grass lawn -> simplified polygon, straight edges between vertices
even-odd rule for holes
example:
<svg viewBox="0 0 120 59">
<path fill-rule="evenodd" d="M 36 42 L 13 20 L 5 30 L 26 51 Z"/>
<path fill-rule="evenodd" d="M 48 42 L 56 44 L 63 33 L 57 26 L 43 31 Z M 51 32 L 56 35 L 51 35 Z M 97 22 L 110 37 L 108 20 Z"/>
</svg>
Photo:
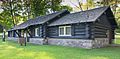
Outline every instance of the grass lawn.
<svg viewBox="0 0 120 59">
<path fill-rule="evenodd" d="M 3 42 L 0 39 L 0 59 L 120 59 L 120 47 L 110 47 L 95 49 L 87 49 L 77 48 L 67 47 L 59 46 L 45 45 L 41 45 L 27 44 L 27 46 L 21 46 L 17 43 L 13 41 L 9 41 Z M 116 35 L 116 39 L 115 43 L 120 44 L 120 34 L 118 34 Z"/>
<path fill-rule="evenodd" d="M 60 46 L 44 45 L 39 45 L 29 44 L 26 46 L 18 46 L 20 45 L 15 42 L 11 41 L 2 42 L 0 39 L 0 59 L 120 59 L 120 54 L 119 50 L 120 52 L 120 47 L 109 47 L 97 49 L 86 49 L 78 48 L 66 47 Z"/>
<path fill-rule="evenodd" d="M 115 36 L 116 38 L 115 42 L 116 44 L 120 44 L 120 33 L 117 33 Z"/>
</svg>

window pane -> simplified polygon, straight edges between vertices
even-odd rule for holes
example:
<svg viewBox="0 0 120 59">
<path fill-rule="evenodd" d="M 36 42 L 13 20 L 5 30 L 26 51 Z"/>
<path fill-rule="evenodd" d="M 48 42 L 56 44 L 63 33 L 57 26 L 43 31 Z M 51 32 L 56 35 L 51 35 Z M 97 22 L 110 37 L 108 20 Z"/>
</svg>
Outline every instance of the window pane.
<svg viewBox="0 0 120 59">
<path fill-rule="evenodd" d="M 37 34 L 39 37 L 39 29 L 37 27 Z"/>
<path fill-rule="evenodd" d="M 71 35 L 71 27 L 66 27 L 66 35 Z"/>
<path fill-rule="evenodd" d="M 60 32 L 60 35 L 64 35 L 64 28 L 59 28 Z"/>
<path fill-rule="evenodd" d="M 21 29 L 21 35 L 23 38 L 24 33 L 23 29 L 22 31 Z"/>
</svg>

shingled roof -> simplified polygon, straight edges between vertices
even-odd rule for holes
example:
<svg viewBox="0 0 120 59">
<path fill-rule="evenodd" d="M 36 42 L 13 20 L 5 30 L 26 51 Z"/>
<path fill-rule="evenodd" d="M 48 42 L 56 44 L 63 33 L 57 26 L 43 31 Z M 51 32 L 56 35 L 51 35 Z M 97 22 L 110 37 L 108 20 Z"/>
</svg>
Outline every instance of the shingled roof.
<svg viewBox="0 0 120 59">
<path fill-rule="evenodd" d="M 28 27 L 32 25 L 42 24 L 52 19 L 61 14 L 65 12 L 70 12 L 66 10 L 62 10 L 62 11 L 57 12 L 43 16 L 40 16 L 33 19 L 30 19 L 23 23 L 17 26 L 16 26 L 12 29 L 11 30 L 23 29 Z"/>
<path fill-rule="evenodd" d="M 101 7 L 89 10 L 85 11 L 82 11 L 74 13 L 68 14 L 64 16 L 50 24 L 48 25 L 51 26 L 59 25 L 70 24 L 77 23 L 88 22 L 92 22 L 96 21 L 97 18 L 106 11 L 109 7 L 107 6 L 103 7 Z"/>
</svg>

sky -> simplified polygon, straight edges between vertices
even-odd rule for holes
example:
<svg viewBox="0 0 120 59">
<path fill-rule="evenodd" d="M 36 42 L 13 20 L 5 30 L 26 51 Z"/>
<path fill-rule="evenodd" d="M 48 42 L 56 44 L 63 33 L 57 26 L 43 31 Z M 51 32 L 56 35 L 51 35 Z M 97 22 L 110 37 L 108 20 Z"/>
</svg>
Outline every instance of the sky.
<svg viewBox="0 0 120 59">
<path fill-rule="evenodd" d="M 1 5 L 0 8 L 0 14 L 3 10 L 1 9 Z M 0 2 L 0 6 L 2 3 L 3 2 Z"/>
<path fill-rule="evenodd" d="M 78 6 L 78 0 L 63 0 L 64 1 L 60 4 L 65 5 L 67 5 L 73 8 L 77 6 Z M 86 0 L 79 0 L 80 2 L 85 3 L 86 3 Z M 0 12 L 4 11 L 2 10 L 0 6 Z M 118 6 L 120 7 L 120 3 Z M 0 4 L 1 6 L 1 1 Z M 97 1 L 98 0 L 96 0 L 96 1 Z"/>
<path fill-rule="evenodd" d="M 62 0 L 64 1 L 60 4 L 65 5 L 67 5 L 73 8 L 73 11 L 71 12 L 76 12 L 81 11 L 77 8 L 75 7 L 79 5 L 78 2 L 79 1 L 84 4 L 84 2 L 85 4 L 87 0 Z M 119 9 L 120 8 L 120 4 L 118 4 Z M 93 0 L 96 1 L 100 1 L 98 0 Z"/>
<path fill-rule="evenodd" d="M 73 5 L 77 5 L 78 7 L 78 0 L 62 0 L 64 1 L 60 4 L 67 5 L 72 7 L 76 7 Z M 85 3 L 86 3 L 87 0 L 79 0 L 80 2 Z M 117 5 L 120 7 L 120 4 Z M 99 0 L 94 0 L 97 1 Z"/>
<path fill-rule="evenodd" d="M 60 4 L 71 6 L 71 7 L 75 7 L 76 4 L 78 7 L 78 0 L 62 0 L 64 1 Z M 86 3 L 86 0 L 80 0 L 80 2 L 85 3 Z"/>
</svg>

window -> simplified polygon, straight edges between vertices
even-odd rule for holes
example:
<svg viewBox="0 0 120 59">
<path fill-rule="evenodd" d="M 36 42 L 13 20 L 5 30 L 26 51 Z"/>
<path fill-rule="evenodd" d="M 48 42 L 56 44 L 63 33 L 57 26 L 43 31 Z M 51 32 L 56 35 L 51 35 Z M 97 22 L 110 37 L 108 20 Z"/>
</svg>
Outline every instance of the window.
<svg viewBox="0 0 120 59">
<path fill-rule="evenodd" d="M 35 36 L 39 36 L 39 28 L 35 28 Z"/>
<path fill-rule="evenodd" d="M 71 26 L 60 26 L 59 29 L 59 36 L 71 36 Z"/>
<path fill-rule="evenodd" d="M 17 35 L 18 31 L 17 29 L 15 33 L 16 37 L 18 37 L 18 33 Z"/>
<path fill-rule="evenodd" d="M 66 35 L 71 35 L 71 27 L 66 27 Z"/>
<path fill-rule="evenodd" d="M 10 37 L 12 37 L 12 31 L 10 31 Z"/>
<path fill-rule="evenodd" d="M 21 30 L 21 37 L 24 37 L 24 30 Z"/>
<path fill-rule="evenodd" d="M 64 27 L 60 27 L 59 29 L 60 33 L 60 35 L 64 35 Z"/>
<path fill-rule="evenodd" d="M 11 31 L 11 37 L 13 37 L 14 33 L 13 35 L 13 31 Z"/>
<path fill-rule="evenodd" d="M 29 33 L 27 33 L 27 36 L 30 37 L 31 32 L 29 28 L 28 31 Z M 30 34 L 29 33 L 30 33 Z"/>
</svg>

